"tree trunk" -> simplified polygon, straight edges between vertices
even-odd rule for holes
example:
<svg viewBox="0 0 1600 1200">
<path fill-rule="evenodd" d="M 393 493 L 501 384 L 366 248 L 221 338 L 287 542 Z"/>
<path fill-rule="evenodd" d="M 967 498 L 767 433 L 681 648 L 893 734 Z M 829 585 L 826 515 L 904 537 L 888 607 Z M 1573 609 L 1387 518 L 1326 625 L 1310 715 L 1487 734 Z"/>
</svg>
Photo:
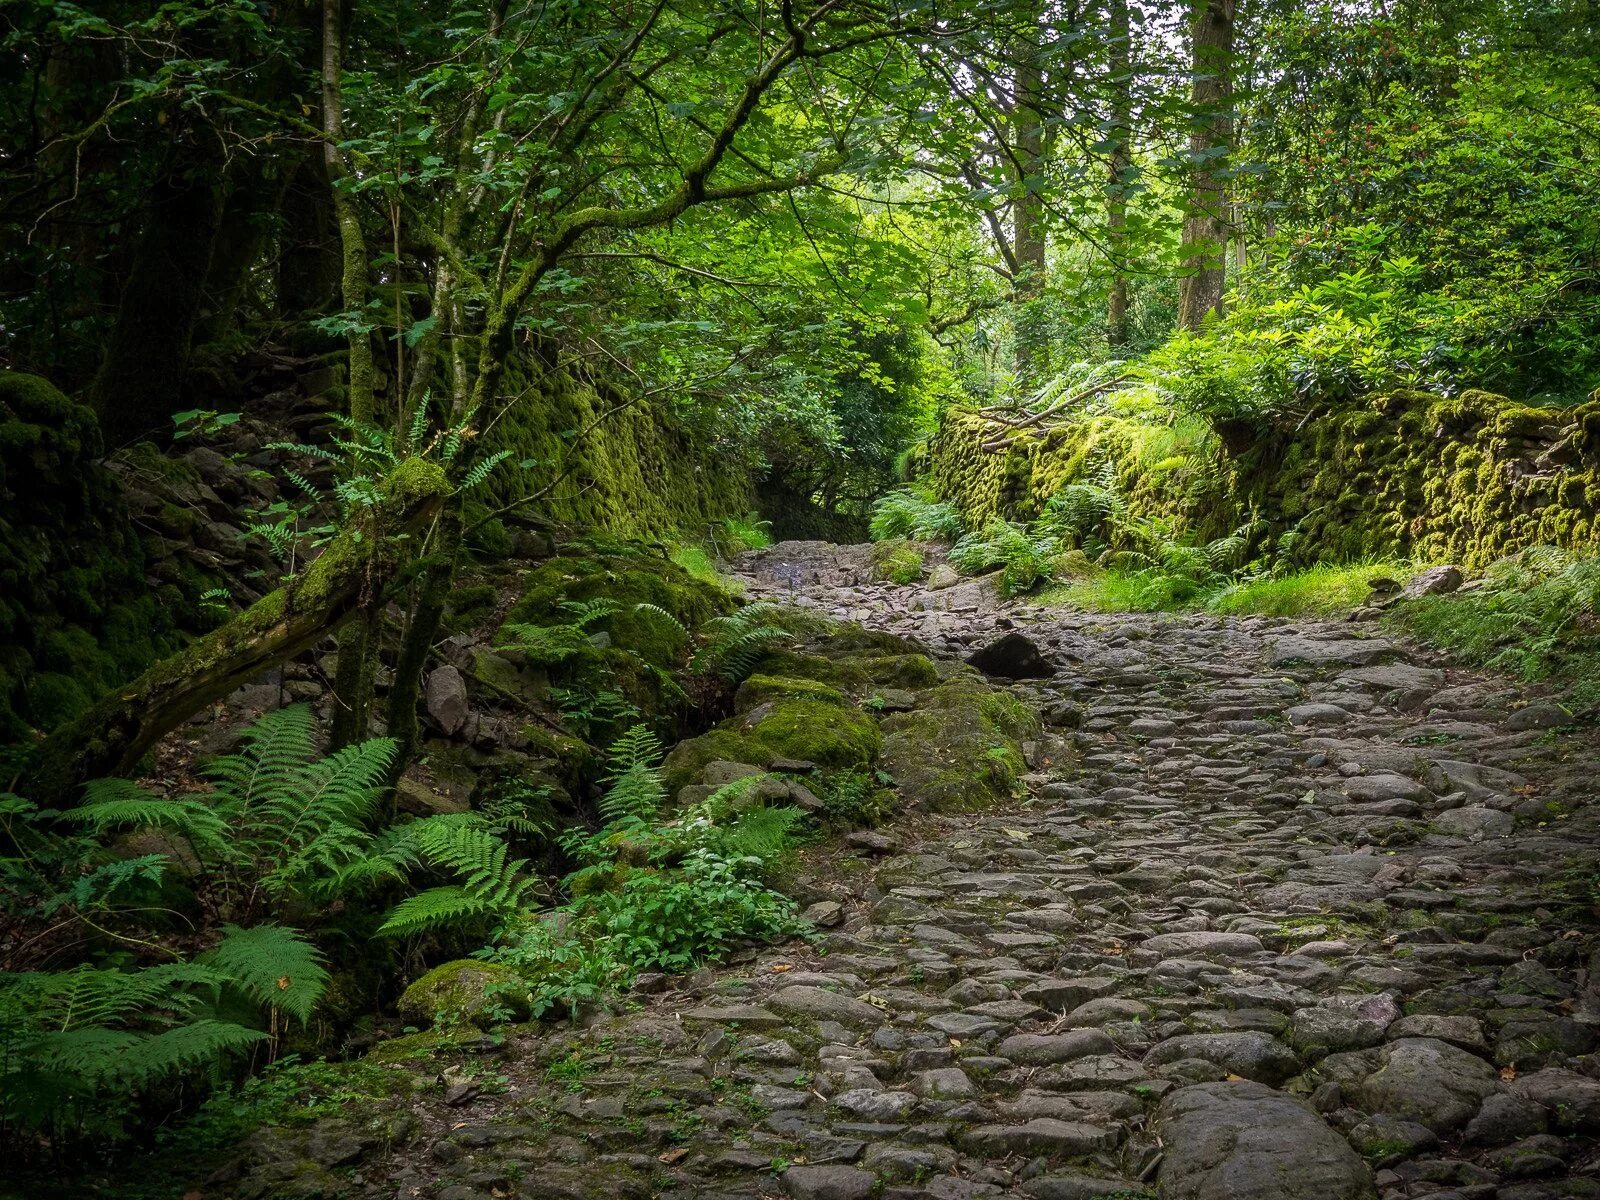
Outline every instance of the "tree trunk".
<svg viewBox="0 0 1600 1200">
<path fill-rule="evenodd" d="M 1192 0 L 1192 74 L 1191 193 L 1182 235 L 1184 275 L 1180 282 L 1178 325 L 1187 330 L 1199 330 L 1209 314 L 1222 314 L 1228 237 L 1227 198 L 1220 173 L 1233 141 L 1232 94 L 1235 0 Z"/>
<path fill-rule="evenodd" d="M 437 464 L 409 459 L 398 466 L 383 485 L 383 500 L 362 528 L 347 528 L 297 579 L 266 596 L 227 623 L 108 695 L 81 717 L 56 731 L 43 743 L 28 795 L 43 805 L 63 806 L 75 800 L 78 787 L 88 779 L 130 772 L 157 741 L 204 706 L 325 637 L 354 611 L 368 587 L 382 587 L 398 570 L 410 541 L 397 535 L 415 535 L 433 518 L 449 491 L 449 483 Z"/>
<path fill-rule="evenodd" d="M 1127 265 L 1127 191 L 1131 183 L 1132 159 L 1132 93 L 1130 27 L 1127 0 L 1110 0 L 1111 140 L 1112 146 L 1108 162 L 1108 183 L 1106 203 L 1107 236 L 1111 273 L 1107 305 L 1106 334 L 1108 345 L 1115 350 L 1125 346 L 1128 340 L 1129 283 Z"/>
<path fill-rule="evenodd" d="M 194 333 L 202 312 L 205 285 L 222 209 L 219 164 L 198 146 L 185 141 L 151 189 L 149 207 L 105 355 L 88 393 L 91 406 L 96 410 L 109 449 L 149 433 L 170 431 L 170 417 L 183 406 L 185 380 Z"/>
<path fill-rule="evenodd" d="M 397 741 L 396 774 L 403 770 L 415 752 L 419 735 L 417 710 L 427 665 L 440 628 L 447 601 L 454 582 L 462 530 L 462 517 L 459 502 L 447 505 L 439 521 L 435 545 L 425 565 L 418 594 L 395 666 L 387 713 L 388 735 Z"/>
<path fill-rule="evenodd" d="M 1047 274 L 1047 247 L 1042 176 L 1045 168 L 1044 79 L 1036 28 L 1034 39 L 1021 48 L 1016 70 L 1014 170 L 1020 191 L 1013 212 L 1016 267 L 1014 333 L 1014 359 L 1019 391 L 1026 393 L 1038 387 L 1048 359 L 1047 335 L 1041 305 Z"/>
<path fill-rule="evenodd" d="M 368 425 L 376 420 L 374 395 L 375 373 L 370 331 L 365 328 L 364 316 L 369 298 L 369 257 L 355 196 L 343 184 L 347 171 L 341 144 L 343 137 L 342 110 L 342 57 L 341 0 L 324 0 L 321 76 L 325 167 L 339 236 L 341 259 L 341 298 L 345 311 L 355 318 L 356 326 L 348 336 L 348 410 L 351 420 Z"/>
</svg>

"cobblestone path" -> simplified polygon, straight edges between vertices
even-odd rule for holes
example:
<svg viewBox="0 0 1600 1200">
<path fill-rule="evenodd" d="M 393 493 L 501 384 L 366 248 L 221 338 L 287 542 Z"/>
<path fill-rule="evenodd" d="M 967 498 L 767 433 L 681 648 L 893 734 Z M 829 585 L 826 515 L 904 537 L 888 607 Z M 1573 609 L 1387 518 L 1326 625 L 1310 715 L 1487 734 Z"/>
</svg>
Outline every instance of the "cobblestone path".
<svg viewBox="0 0 1600 1200">
<path fill-rule="evenodd" d="M 1364 625 L 1202 617 L 1104 618 L 993 604 L 967 584 L 935 593 L 870 584 L 846 551 L 791 545 L 748 559 L 754 593 L 792 592 L 836 613 L 919 638 L 937 654 L 964 654 L 1009 629 L 1026 633 L 1059 668 L 1053 677 L 1016 686 L 1075 747 L 1073 763 L 1037 769 L 1025 802 L 972 816 L 915 818 L 865 838 L 810 884 L 843 918 L 812 946 L 774 947 L 737 966 L 703 971 L 589 1027 L 502 1046 L 512 1089 L 455 1110 L 435 1099 L 421 1147 L 386 1180 L 400 1197 L 790 1196 L 801 1200 L 1137 1196 L 1213 1200 L 1401 1198 L 1527 1200 L 1600 1195 L 1600 983 L 1594 890 L 1600 847 L 1600 763 L 1590 732 L 1546 728 L 1560 716 L 1501 680 L 1452 672 Z"/>
</svg>

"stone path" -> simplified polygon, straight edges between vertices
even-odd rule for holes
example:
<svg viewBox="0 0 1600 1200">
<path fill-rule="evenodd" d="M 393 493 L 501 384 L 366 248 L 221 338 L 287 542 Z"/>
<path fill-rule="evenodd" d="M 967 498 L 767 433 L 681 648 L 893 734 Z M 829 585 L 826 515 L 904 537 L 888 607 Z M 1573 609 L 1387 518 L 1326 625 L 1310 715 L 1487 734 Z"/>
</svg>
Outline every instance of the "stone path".
<svg viewBox="0 0 1600 1200">
<path fill-rule="evenodd" d="M 997 605 L 972 584 L 933 593 L 866 583 L 860 552 L 791 545 L 749 559 L 753 594 L 794 591 L 825 608 L 963 655 L 1007 628 L 1025 631 L 1060 668 L 1054 677 L 1018 686 L 1076 746 L 1077 763 L 1033 776 L 1031 798 L 1008 811 L 907 821 L 872 854 L 837 864 L 816 886 L 842 902 L 844 919 L 813 947 L 782 947 L 689 979 L 587 1029 L 486 1050 L 490 1069 L 509 1073 L 507 1093 L 423 1111 L 425 1149 L 394 1165 L 383 1193 L 402 1197 L 785 1196 L 806 1200 L 1157 1195 L 1174 1200 L 1600 1197 L 1600 981 L 1594 901 L 1600 830 L 1595 747 L 1588 734 L 1544 729 L 1551 715 L 1502 682 L 1448 671 L 1364 626 L 1198 616 L 1104 618 Z"/>
</svg>

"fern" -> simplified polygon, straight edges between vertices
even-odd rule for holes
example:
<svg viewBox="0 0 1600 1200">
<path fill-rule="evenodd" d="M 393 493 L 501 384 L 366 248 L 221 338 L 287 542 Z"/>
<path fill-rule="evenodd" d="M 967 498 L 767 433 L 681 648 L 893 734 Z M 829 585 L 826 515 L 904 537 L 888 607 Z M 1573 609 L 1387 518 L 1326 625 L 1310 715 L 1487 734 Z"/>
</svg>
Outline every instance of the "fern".
<svg viewBox="0 0 1600 1200">
<path fill-rule="evenodd" d="M 964 532 L 959 515 L 953 505 L 940 501 L 925 488 L 912 487 L 886 494 L 873 504 L 869 528 L 870 536 L 876 541 L 900 538 L 953 541 Z"/>
<path fill-rule="evenodd" d="M 713 618 L 705 622 L 701 632 L 705 639 L 691 660 L 691 670 L 699 675 L 716 674 L 731 683 L 740 683 L 753 672 L 762 657 L 778 644 L 792 640 L 792 634 L 770 621 L 781 609 L 773 602 L 759 601 L 744 606 L 732 614 Z"/>
<path fill-rule="evenodd" d="M 323 954 L 297 931 L 275 924 L 261 924 L 248 929 L 226 926 L 223 940 L 199 961 L 226 974 L 231 982 L 262 1007 L 279 1010 L 305 1023 L 326 989 L 329 977 L 323 965 Z"/>
<path fill-rule="evenodd" d="M 513 859 L 501 833 L 475 814 L 457 814 L 421 819 L 399 832 L 410 854 L 434 868 L 456 874 L 458 883 L 432 888 L 406 899 L 391 910 L 378 932 L 382 936 L 403 936 L 427 931 L 479 916 L 508 916 L 526 907 L 539 880 L 529 872 L 527 859 Z"/>
<path fill-rule="evenodd" d="M 644 725 L 636 725 L 620 735 L 610 748 L 605 790 L 597 806 L 603 823 L 609 825 L 628 819 L 642 821 L 654 816 L 666 800 L 665 788 L 654 765 L 661 755 L 661 740 Z"/>
<path fill-rule="evenodd" d="M 541 665 L 553 665 L 594 649 L 587 627 L 620 612 L 621 606 L 615 601 L 604 597 L 585 601 L 565 601 L 559 606 L 569 619 L 554 625 L 539 625 L 524 623 L 511 623 L 503 626 L 500 646 L 520 650 L 530 662 Z"/>
<path fill-rule="evenodd" d="M 225 815 L 199 798 L 191 796 L 157 797 L 132 781 L 120 779 L 101 779 L 86 784 L 85 804 L 62 812 L 62 819 L 83 825 L 98 836 L 117 828 L 148 827 L 170 829 L 184 836 L 202 857 L 209 852 L 220 856 L 226 848 L 228 827 Z"/>
</svg>

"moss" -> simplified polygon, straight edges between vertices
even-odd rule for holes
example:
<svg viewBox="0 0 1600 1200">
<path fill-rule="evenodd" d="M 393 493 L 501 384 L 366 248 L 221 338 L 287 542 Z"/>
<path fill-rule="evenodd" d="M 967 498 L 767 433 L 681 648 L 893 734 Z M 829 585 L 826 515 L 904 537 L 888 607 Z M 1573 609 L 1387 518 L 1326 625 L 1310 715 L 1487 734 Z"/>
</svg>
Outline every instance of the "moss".
<svg viewBox="0 0 1600 1200">
<path fill-rule="evenodd" d="M 917 653 L 866 656 L 856 663 L 874 685 L 916 689 L 935 686 L 941 681 L 938 668 L 930 657 Z"/>
<path fill-rule="evenodd" d="M 504 1012 L 516 1019 L 526 1019 L 529 1013 L 527 990 L 517 973 L 504 965 L 473 959 L 460 959 L 434 968 L 408 986 L 401 996 L 397 1008 L 401 1018 L 414 1025 L 465 1022 L 482 1026 L 494 1024 Z"/>
<path fill-rule="evenodd" d="M 705 734 L 679 743 L 663 761 L 663 776 L 671 792 L 698 780 L 706 764 L 719 758 L 765 767 L 776 757 L 809 761 L 830 769 L 844 769 L 869 765 L 876 759 L 882 742 L 877 723 L 871 715 L 846 706 L 836 692 L 768 698 Z M 806 682 L 787 679 L 788 685 Z"/>
<path fill-rule="evenodd" d="M 22 740 L 30 728 L 51 729 L 111 686 L 122 683 L 176 644 L 175 620 L 185 603 L 157 603 L 146 585 L 143 548 L 122 503 L 118 481 L 100 462 L 103 448 L 94 414 L 39 377 L 0 371 L 0 644 L 9 650 L 0 661 L 0 741 Z"/>
<path fill-rule="evenodd" d="M 452 633 L 468 631 L 475 628 L 491 615 L 498 601 L 498 593 L 493 585 L 485 583 L 459 586 L 452 591 L 447 600 L 444 622 L 447 630 Z"/>
<path fill-rule="evenodd" d="M 747 513 L 755 507 L 750 465 L 680 428 L 665 411 L 649 404 L 618 404 L 623 398 L 555 371 L 530 378 L 530 361 L 509 363 L 504 386 L 508 394 L 525 391 L 533 400 L 513 406 L 488 437 L 485 451 L 506 450 L 523 469 L 494 471 L 474 495 L 476 500 L 493 510 L 540 492 L 539 513 L 552 521 L 574 527 L 631 535 L 699 534 L 726 516 Z"/>
<path fill-rule="evenodd" d="M 1266 437 L 1235 459 L 1226 456 L 1216 438 L 1201 430 L 1109 413 L 1063 424 L 1040 437 L 1017 439 L 1001 454 L 982 450 L 990 430 L 974 413 L 948 412 L 930 448 L 930 467 L 939 493 L 955 502 L 970 527 L 997 516 L 1028 518 L 1063 485 L 1083 479 L 1090 464 L 1110 468 L 1133 516 L 1160 518 L 1197 541 L 1211 540 L 1259 517 L 1274 540 L 1293 530 L 1294 565 L 1349 562 L 1371 557 L 1446 561 L 1476 568 L 1521 547 L 1542 542 L 1580 550 L 1593 543 L 1600 513 L 1600 402 L 1568 409 L 1535 408 L 1479 390 L 1447 398 L 1409 389 L 1329 405 L 1292 428 Z"/>
<path fill-rule="evenodd" d="M 883 726 L 885 736 L 879 766 L 892 776 L 905 806 L 935 812 L 972 811 L 1010 798 L 1018 791 L 1025 766 L 1022 743 L 1041 736 L 1038 714 L 1011 695 L 994 689 L 976 677 L 961 674 L 920 697 L 918 710 L 888 718 Z"/>
<path fill-rule="evenodd" d="M 764 673 L 790 678 L 805 679 L 828 685 L 849 696 L 860 696 L 869 691 L 875 681 L 858 659 L 849 657 L 834 659 L 823 655 L 788 649 L 770 652 L 761 660 L 760 668 Z"/>
<path fill-rule="evenodd" d="M 777 700 L 803 698 L 835 705 L 843 705 L 846 699 L 838 690 L 823 683 L 807 679 L 763 674 L 750 676 L 738 689 L 734 703 L 736 712 L 745 713 L 758 706 Z"/>
<path fill-rule="evenodd" d="M 922 551 L 912 543 L 904 539 L 888 539 L 874 544 L 871 557 L 875 578 L 897 584 L 909 584 L 919 581 L 923 576 L 924 557 Z"/>
</svg>

